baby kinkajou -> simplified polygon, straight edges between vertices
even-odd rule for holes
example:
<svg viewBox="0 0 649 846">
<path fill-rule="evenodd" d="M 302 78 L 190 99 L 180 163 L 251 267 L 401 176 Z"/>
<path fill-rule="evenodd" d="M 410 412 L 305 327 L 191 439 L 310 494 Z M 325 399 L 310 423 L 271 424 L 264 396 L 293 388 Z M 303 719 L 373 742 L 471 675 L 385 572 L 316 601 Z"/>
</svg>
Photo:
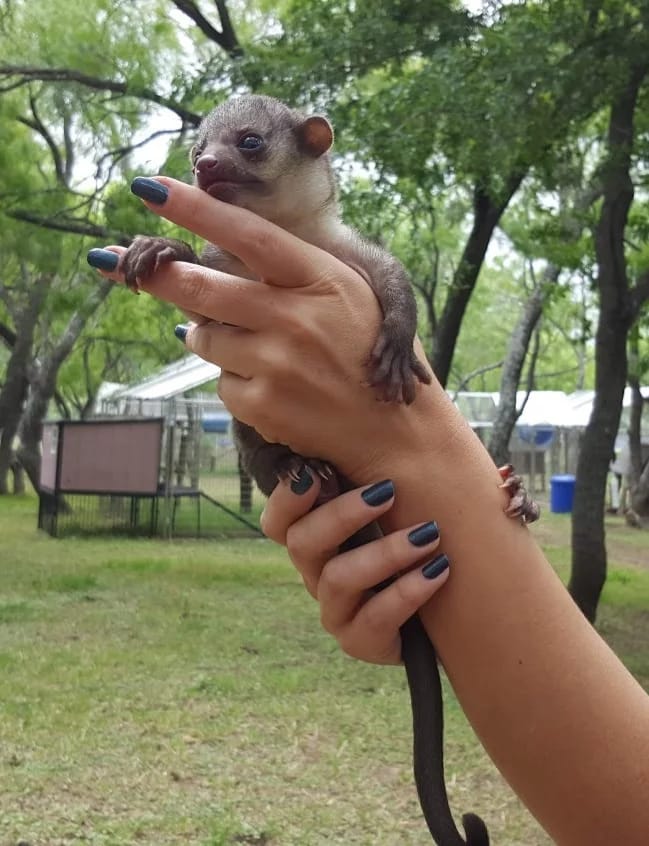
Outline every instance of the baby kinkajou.
<svg viewBox="0 0 649 846">
<path fill-rule="evenodd" d="M 383 312 L 383 323 L 368 362 L 368 380 L 383 400 L 410 403 L 416 398 L 417 382 L 427 385 L 432 380 L 428 368 L 417 359 L 412 349 L 416 326 L 416 302 L 404 267 L 386 251 L 367 241 L 342 222 L 337 205 L 335 184 L 328 153 L 333 143 L 333 129 L 325 116 L 306 116 L 269 96 L 244 96 L 226 101 L 203 119 L 191 157 L 196 186 L 217 199 L 244 207 L 332 254 L 361 274 L 376 294 Z M 412 699 L 415 769 L 415 779 L 424 814 L 432 836 L 439 846 L 487 846 L 488 834 L 483 822 L 473 815 L 465 815 L 466 842 L 459 834 L 450 812 L 443 775 L 443 720 L 440 678 L 435 653 L 418 617 L 413 618 L 402 628 L 403 654 Z M 161 261 L 183 260 L 249 278 L 251 273 L 236 257 L 209 243 L 199 259 L 184 242 L 140 236 L 134 240 L 121 264 L 128 285 L 137 289 L 137 280 L 147 278 Z M 295 455 L 287 446 L 266 443 L 251 427 L 234 420 L 234 435 L 244 466 L 266 496 L 271 493 L 280 477 L 296 476 L 306 463 L 323 477 L 333 471 L 322 461 Z M 511 498 L 507 513 L 527 519 L 535 519 L 534 508 L 527 499 L 518 479 L 507 470 L 501 471 Z M 340 488 L 348 488 L 350 483 L 340 478 Z"/>
</svg>

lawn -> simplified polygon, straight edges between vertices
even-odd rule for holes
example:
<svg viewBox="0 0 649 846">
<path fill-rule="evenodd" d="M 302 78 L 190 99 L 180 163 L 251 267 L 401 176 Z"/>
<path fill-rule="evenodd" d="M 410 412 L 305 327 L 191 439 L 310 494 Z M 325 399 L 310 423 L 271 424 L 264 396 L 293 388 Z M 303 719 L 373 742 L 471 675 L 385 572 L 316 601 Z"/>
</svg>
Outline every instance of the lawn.
<svg viewBox="0 0 649 846">
<path fill-rule="evenodd" d="M 0 845 L 153 844 L 308 846 L 367 843 L 373 846 L 431 846 L 414 793 L 410 768 L 410 730 L 407 691 L 401 669 L 368 666 L 345 658 L 319 625 L 317 608 L 307 595 L 281 550 L 265 540 L 183 541 L 70 538 L 56 541 L 37 531 L 35 499 L 0 499 L 0 561 L 3 588 L 0 597 Z M 451 693 L 447 699 L 447 772 L 453 809 L 483 812 L 497 844 L 532 846 L 549 842 L 522 808 L 479 747 Z M 649 535 L 632 532 L 615 519 L 610 524 L 612 570 L 601 615 L 603 633 L 643 684 L 649 683 Z M 561 574 L 567 570 L 568 517 L 549 514 L 536 531 Z"/>
</svg>

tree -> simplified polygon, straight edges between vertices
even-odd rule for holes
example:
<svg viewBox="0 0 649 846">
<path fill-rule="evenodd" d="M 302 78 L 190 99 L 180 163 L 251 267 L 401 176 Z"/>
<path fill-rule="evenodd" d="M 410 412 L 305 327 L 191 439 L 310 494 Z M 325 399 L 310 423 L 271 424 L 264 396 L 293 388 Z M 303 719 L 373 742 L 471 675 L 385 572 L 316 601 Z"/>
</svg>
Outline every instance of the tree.
<svg viewBox="0 0 649 846">
<path fill-rule="evenodd" d="M 87 297 L 80 308 L 73 313 L 62 333 L 51 346 L 46 357 L 33 367 L 27 400 L 22 410 L 17 434 L 20 441 L 18 457 L 26 471 L 35 490 L 40 489 L 40 448 L 42 425 L 50 401 L 54 396 L 59 369 L 72 350 L 86 323 L 113 288 L 112 282 L 103 279 Z"/>
<path fill-rule="evenodd" d="M 513 223 L 506 228 L 518 251 L 529 257 L 533 285 L 527 296 L 511 335 L 501 373 L 498 409 L 489 441 L 489 450 L 496 464 L 502 465 L 510 461 L 509 442 L 522 409 L 517 409 L 517 393 L 531 338 L 549 301 L 556 293 L 563 267 L 575 271 L 583 261 L 583 231 L 588 221 L 587 214 L 599 195 L 599 186 L 588 184 L 584 171 L 584 163 L 581 157 L 568 156 L 565 162 L 555 168 L 556 192 L 558 211 L 548 223 L 546 213 L 539 215 L 539 209 L 534 210 L 538 222 L 527 212 L 523 225 Z M 535 273 L 533 259 L 545 253 L 547 257 L 540 273 Z M 534 362 L 530 362 L 529 375 L 534 371 Z M 528 389 L 534 387 L 528 374 Z"/>
<path fill-rule="evenodd" d="M 640 528 L 645 528 L 649 523 L 649 461 L 644 461 L 642 439 L 642 420 L 644 407 L 647 402 L 641 391 L 641 378 L 649 372 L 649 359 L 640 352 L 644 326 L 638 321 L 632 328 L 629 339 L 629 376 L 628 380 L 632 395 L 628 434 L 630 461 L 630 472 L 628 478 L 623 481 L 629 485 L 630 507 L 626 513 L 628 523 Z"/>
<path fill-rule="evenodd" d="M 145 350 L 153 318 L 172 310 L 144 297 L 134 314 L 148 311 L 148 318 L 130 318 L 130 336 L 112 357 L 107 351 L 119 341 L 120 332 L 108 326 L 96 335 L 86 334 L 83 343 L 84 380 L 71 383 L 77 341 L 90 326 L 96 332 L 96 313 L 113 286 L 102 282 L 86 267 L 83 235 L 106 242 L 128 243 L 133 233 L 153 223 L 139 203 L 133 203 L 126 186 L 110 182 L 115 172 L 128 173 L 129 158 L 142 142 L 124 143 L 147 118 L 146 110 L 132 110 L 132 90 L 146 102 L 175 108 L 174 99 L 162 97 L 149 87 L 156 63 L 146 48 L 148 34 L 133 35 L 139 17 L 130 4 L 91 2 L 80 9 L 60 0 L 50 3 L 14 3 L 3 20 L 0 41 L 5 62 L 0 71 L 0 115 L 0 164 L 4 221 L 0 236 L 0 253 L 4 258 L 4 277 L 0 284 L 0 315 L 3 342 L 9 351 L 5 381 L 0 391 L 0 491 L 7 491 L 7 473 L 14 464 L 14 439 L 21 438 L 18 453 L 37 487 L 39 427 L 53 396 L 65 414 L 72 398 L 81 412 L 89 408 L 98 386 L 100 365 L 105 379 L 115 374 L 119 364 L 124 373 L 135 368 L 123 364 L 123 350 L 140 335 Z M 157 12 L 160 22 L 154 26 L 158 50 L 169 59 L 176 43 L 174 27 L 162 16 L 163 4 L 156 2 L 139 4 Z M 102 62 L 101 52 L 77 49 L 99 28 L 106 36 L 101 48 L 112 60 Z M 156 354 L 141 356 L 156 363 L 176 345 L 170 329 L 167 342 L 157 345 Z M 100 75 L 104 66 L 120 67 L 130 81 L 107 80 Z M 198 116 L 180 108 L 181 120 L 197 122 Z M 63 394 L 55 389 L 63 371 Z M 74 39 L 68 38 L 71 20 L 75 23 Z M 164 72 L 172 71 L 176 63 L 168 61 Z M 138 44 L 143 56 L 132 54 Z M 66 62 L 80 62 L 72 68 Z"/>
<path fill-rule="evenodd" d="M 10 351 L 3 384 L 0 390 L 0 495 L 8 493 L 8 476 L 14 465 L 13 443 L 17 433 L 23 406 L 27 398 L 29 386 L 29 372 L 33 355 L 34 335 L 38 316 L 47 292 L 49 279 L 44 273 L 27 287 L 28 293 L 25 306 L 17 318 L 15 332 L 6 322 L 0 323 L 0 336 Z M 21 270 L 24 275 L 27 271 L 24 266 Z"/>
<path fill-rule="evenodd" d="M 649 293 L 649 275 L 630 288 L 625 251 L 625 232 L 634 193 L 631 170 L 634 135 L 634 121 L 640 90 L 648 69 L 643 57 L 637 60 L 630 59 L 612 94 L 607 141 L 607 155 L 600 175 L 603 200 L 595 234 L 595 245 L 598 267 L 597 286 L 600 302 L 596 341 L 595 397 L 592 415 L 583 437 L 579 454 L 572 526 L 573 560 L 569 587 L 571 594 L 588 619 L 595 621 L 598 601 L 606 578 L 607 564 L 603 518 L 607 475 L 619 426 L 623 395 L 627 377 L 627 336 Z"/>
</svg>

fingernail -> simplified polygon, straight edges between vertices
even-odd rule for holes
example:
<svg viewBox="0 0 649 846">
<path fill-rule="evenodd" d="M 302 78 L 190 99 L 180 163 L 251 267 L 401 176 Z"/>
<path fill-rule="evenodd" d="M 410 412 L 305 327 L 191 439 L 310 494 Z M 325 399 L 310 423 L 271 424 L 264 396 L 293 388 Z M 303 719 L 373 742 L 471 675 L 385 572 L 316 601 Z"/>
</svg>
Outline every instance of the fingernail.
<svg viewBox="0 0 649 846">
<path fill-rule="evenodd" d="M 422 567 L 422 573 L 425 578 L 431 580 L 436 578 L 449 568 L 450 563 L 448 558 L 445 554 L 441 554 Z"/>
<path fill-rule="evenodd" d="M 137 196 L 143 199 L 158 205 L 164 204 L 168 197 L 168 190 L 165 186 L 153 179 L 144 177 L 136 177 L 131 184 L 131 191 Z"/>
<path fill-rule="evenodd" d="M 394 486 L 392 481 L 388 479 L 380 482 L 363 491 L 361 495 L 366 504 L 375 507 L 380 505 L 386 502 L 394 496 Z"/>
<path fill-rule="evenodd" d="M 431 543 L 439 538 L 439 530 L 438 525 L 433 520 L 422 525 L 411 531 L 408 535 L 408 539 L 411 544 L 417 547 L 424 546 Z"/>
<path fill-rule="evenodd" d="M 184 343 L 190 327 L 189 324 L 179 324 L 175 326 L 174 331 L 175 336 L 182 342 Z"/>
<path fill-rule="evenodd" d="M 89 265 L 97 269 L 107 271 L 112 271 L 116 269 L 119 262 L 119 255 L 113 252 L 102 249 L 96 248 L 90 250 L 87 255 L 87 261 Z"/>
<path fill-rule="evenodd" d="M 313 478 L 305 465 L 300 471 L 299 475 L 297 480 L 293 480 L 290 485 L 292 492 L 298 495 L 301 495 L 307 492 L 313 484 Z"/>
</svg>

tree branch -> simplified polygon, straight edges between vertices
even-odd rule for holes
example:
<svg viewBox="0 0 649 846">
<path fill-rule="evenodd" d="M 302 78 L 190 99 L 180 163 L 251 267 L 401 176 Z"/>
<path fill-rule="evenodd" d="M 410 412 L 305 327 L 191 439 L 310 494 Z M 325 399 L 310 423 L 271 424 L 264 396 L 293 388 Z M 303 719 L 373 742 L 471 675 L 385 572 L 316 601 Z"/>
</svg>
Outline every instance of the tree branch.
<svg viewBox="0 0 649 846">
<path fill-rule="evenodd" d="M 75 158 L 74 152 L 75 148 L 71 134 L 71 122 L 69 114 L 65 114 L 63 121 L 63 139 L 65 154 L 65 184 L 69 187 L 73 171 Z"/>
<path fill-rule="evenodd" d="M 48 130 L 39 117 L 34 96 L 30 94 L 29 100 L 32 113 L 32 119 L 26 117 L 18 116 L 17 120 L 37 133 L 42 137 L 50 151 L 53 159 L 57 181 L 61 183 L 64 187 L 68 187 L 65 176 L 65 170 L 61 154 L 56 143 Z"/>
<path fill-rule="evenodd" d="M 10 83 L 11 88 L 26 85 L 33 81 L 77 83 L 91 89 L 111 92 L 119 95 L 136 97 L 156 104 L 168 109 L 179 116 L 181 120 L 192 126 L 198 126 L 201 116 L 185 108 L 175 101 L 161 95 L 146 87 L 131 86 L 127 83 L 96 77 L 68 68 L 55 68 L 8 65 L 0 65 L 0 78 L 9 79 L 16 77 L 21 77 L 19 81 Z M 11 90 L 8 88 L 0 88 L 0 91 Z"/>
<path fill-rule="evenodd" d="M 59 218 L 54 219 L 40 216 L 29 211 L 17 209 L 5 212 L 9 216 L 20 221 L 36 225 L 46 229 L 66 232 L 101 239 L 115 239 L 119 245 L 128 246 L 132 240 L 133 236 L 118 232 L 114 232 L 106 227 L 85 221 Z"/>
<path fill-rule="evenodd" d="M 109 173 L 115 165 L 124 158 L 130 155 L 132 152 L 145 146 L 153 140 L 166 135 L 176 135 L 181 130 L 175 129 L 171 130 L 159 130 L 152 133 L 142 140 L 135 143 L 126 145 L 110 150 L 102 155 L 97 162 L 97 173 L 101 171 L 102 166 L 105 161 L 110 160 Z"/>
<path fill-rule="evenodd" d="M 217 30 L 203 15 L 193 0 L 172 0 L 173 4 L 184 14 L 189 17 L 202 33 L 211 41 L 215 43 L 233 57 L 241 56 L 243 52 L 234 32 L 226 3 L 222 0 L 215 0 L 221 23 L 221 31 Z"/>
<path fill-rule="evenodd" d="M 215 0 L 221 23 L 224 38 L 228 44 L 232 45 L 231 52 L 231 56 L 239 56 L 244 53 L 239 43 L 234 30 L 227 5 L 226 0 Z"/>
<path fill-rule="evenodd" d="M 462 392 L 468 385 L 471 380 L 478 376 L 499 368 L 504 364 L 503 360 L 482 366 L 470 372 L 461 380 L 452 397 L 454 402 L 461 391 Z"/>
</svg>

